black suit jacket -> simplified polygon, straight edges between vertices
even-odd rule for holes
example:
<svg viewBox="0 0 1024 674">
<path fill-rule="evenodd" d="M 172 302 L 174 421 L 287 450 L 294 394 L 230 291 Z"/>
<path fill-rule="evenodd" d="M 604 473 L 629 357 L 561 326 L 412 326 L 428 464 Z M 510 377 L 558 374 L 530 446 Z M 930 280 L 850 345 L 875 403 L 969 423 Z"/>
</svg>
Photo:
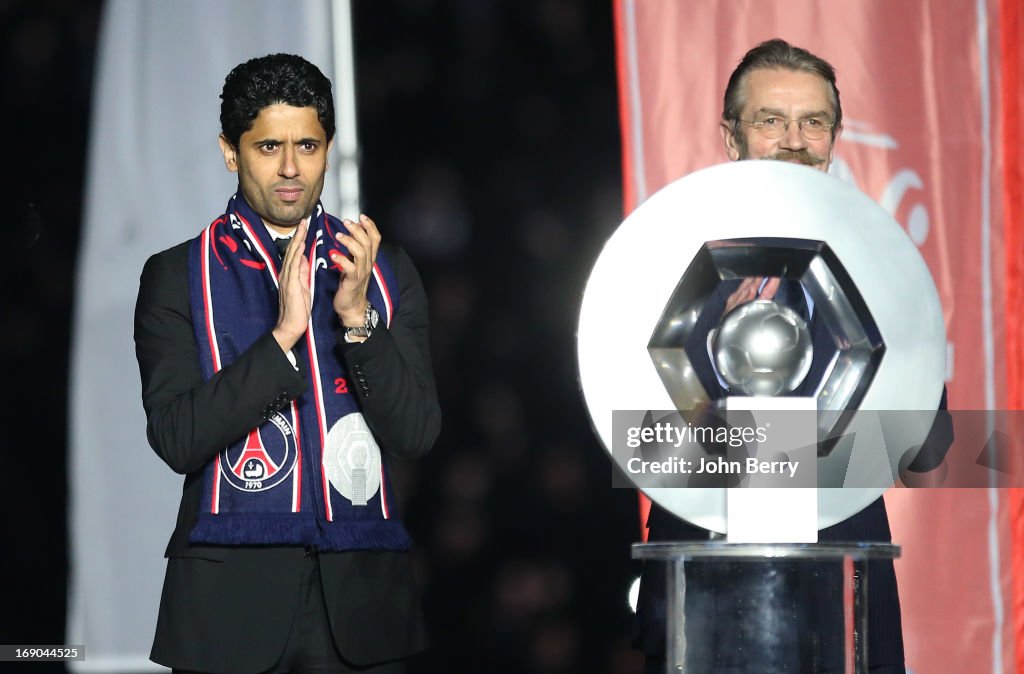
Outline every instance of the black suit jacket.
<svg viewBox="0 0 1024 674">
<path fill-rule="evenodd" d="M 265 414 L 283 407 L 308 387 L 304 373 L 295 369 L 269 332 L 207 382 L 202 379 L 189 302 L 188 242 L 150 257 L 142 273 L 135 317 L 136 352 L 140 367 L 149 441 L 156 452 L 173 470 L 185 476 L 176 525 L 166 549 L 168 562 L 151 659 L 174 668 L 215 672 L 257 671 L 271 667 L 281 655 L 299 600 L 299 584 L 306 551 L 301 547 L 219 546 L 189 544 L 189 534 L 196 521 L 204 466 L 219 450 L 261 423 Z M 399 306 L 390 328 L 379 327 L 363 344 L 338 343 L 349 372 L 358 374 L 360 385 L 352 386 L 365 418 L 383 451 L 400 458 L 415 458 L 430 449 L 440 429 L 440 415 L 429 354 L 427 300 L 415 268 L 402 249 L 382 243 L 381 252 L 393 265 L 399 288 Z M 355 551 L 319 554 L 320 571 L 332 632 L 340 652 L 351 663 L 366 664 L 398 659 L 425 648 L 426 637 L 407 553 Z"/>
</svg>

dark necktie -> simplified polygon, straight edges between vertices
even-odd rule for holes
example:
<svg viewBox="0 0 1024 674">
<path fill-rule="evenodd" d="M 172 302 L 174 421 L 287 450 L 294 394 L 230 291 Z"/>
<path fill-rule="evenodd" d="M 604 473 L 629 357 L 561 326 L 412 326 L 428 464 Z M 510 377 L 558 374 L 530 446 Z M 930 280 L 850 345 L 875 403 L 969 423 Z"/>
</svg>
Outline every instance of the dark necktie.
<svg viewBox="0 0 1024 674">
<path fill-rule="evenodd" d="M 792 279 L 782 278 L 779 287 L 774 296 L 774 301 L 783 306 L 787 306 L 797 312 L 804 320 L 809 322 L 810 318 L 805 296 L 802 288 L 799 282 Z"/>
<path fill-rule="evenodd" d="M 277 238 L 273 240 L 278 249 L 282 259 L 282 261 L 287 249 L 287 248 L 291 241 L 291 237 L 284 238 Z"/>
<path fill-rule="evenodd" d="M 779 289 L 774 299 L 779 303 L 789 307 L 799 314 L 807 323 L 808 327 L 811 331 L 812 347 L 819 347 L 818 343 L 814 339 L 814 331 L 806 296 L 800 283 L 796 280 L 783 278 Z M 803 396 L 813 394 L 816 387 L 815 381 L 820 380 L 820 376 L 807 377 L 792 391 L 784 395 Z"/>
</svg>

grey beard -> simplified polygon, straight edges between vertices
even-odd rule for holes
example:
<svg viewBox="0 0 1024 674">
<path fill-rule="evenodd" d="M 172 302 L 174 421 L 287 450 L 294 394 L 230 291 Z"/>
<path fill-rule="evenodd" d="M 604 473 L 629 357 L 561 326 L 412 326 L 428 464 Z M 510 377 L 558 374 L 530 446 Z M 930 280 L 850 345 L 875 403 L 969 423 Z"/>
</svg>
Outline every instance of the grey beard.
<svg viewBox="0 0 1024 674">
<path fill-rule="evenodd" d="M 762 159 L 785 161 L 795 161 L 808 166 L 818 166 L 825 162 L 824 158 L 813 154 L 806 150 L 790 151 L 792 150 L 782 150 L 772 155 Z"/>
</svg>

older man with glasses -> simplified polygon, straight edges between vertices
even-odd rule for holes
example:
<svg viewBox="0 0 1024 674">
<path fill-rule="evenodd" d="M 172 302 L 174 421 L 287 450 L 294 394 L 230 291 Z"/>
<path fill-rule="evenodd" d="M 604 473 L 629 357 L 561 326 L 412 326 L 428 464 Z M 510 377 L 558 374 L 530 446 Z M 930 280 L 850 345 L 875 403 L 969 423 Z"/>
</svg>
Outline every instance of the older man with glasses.
<svg viewBox="0 0 1024 674">
<path fill-rule="evenodd" d="M 730 160 L 767 159 L 799 163 L 827 173 L 836 141 L 842 131 L 842 110 L 833 67 L 821 58 L 776 38 L 750 49 L 731 75 L 725 92 L 720 132 Z M 713 672 L 763 672 L 763 663 L 749 662 L 743 648 L 743 630 L 753 628 L 715 615 L 727 611 L 717 599 L 732 585 L 731 569 L 687 570 L 687 613 L 696 612 L 712 623 L 710 639 L 689 645 L 714 661 Z M 789 671 L 812 672 L 843 671 L 842 643 L 808 642 L 800 634 L 811 626 L 843 620 L 834 587 L 838 579 L 821 577 L 812 587 L 790 587 L 793 623 L 783 627 L 782 641 L 796 646 Z M 869 562 L 869 671 L 873 674 L 905 673 L 901 620 L 895 574 L 891 559 Z M 665 672 L 665 570 L 662 562 L 646 562 L 637 610 L 635 645 L 646 653 L 646 672 Z M 891 542 L 891 536 L 884 503 L 881 497 L 859 513 L 819 533 L 821 542 Z M 708 540 L 710 532 L 684 522 L 654 505 L 647 523 L 650 541 Z M 770 299 L 779 291 L 780 278 L 747 278 L 725 299 L 722 313 L 758 297 Z M 921 456 L 931 456 L 949 446 L 949 432 L 934 427 L 927 443 L 933 446 Z M 945 408 L 946 397 L 944 392 L 941 407 Z"/>
</svg>

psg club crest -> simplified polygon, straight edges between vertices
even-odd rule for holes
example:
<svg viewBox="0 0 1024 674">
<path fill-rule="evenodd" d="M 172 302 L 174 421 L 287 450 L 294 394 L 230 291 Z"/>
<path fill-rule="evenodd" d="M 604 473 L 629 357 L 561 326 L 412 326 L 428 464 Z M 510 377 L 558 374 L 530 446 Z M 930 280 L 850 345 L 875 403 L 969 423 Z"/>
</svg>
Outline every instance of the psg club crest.
<svg viewBox="0 0 1024 674">
<path fill-rule="evenodd" d="M 243 441 L 234 444 L 221 452 L 220 461 L 222 475 L 229 484 L 240 491 L 255 492 L 271 489 L 285 481 L 295 467 L 297 454 L 294 430 L 284 415 L 278 412 L 258 428 L 253 429 Z"/>
</svg>

